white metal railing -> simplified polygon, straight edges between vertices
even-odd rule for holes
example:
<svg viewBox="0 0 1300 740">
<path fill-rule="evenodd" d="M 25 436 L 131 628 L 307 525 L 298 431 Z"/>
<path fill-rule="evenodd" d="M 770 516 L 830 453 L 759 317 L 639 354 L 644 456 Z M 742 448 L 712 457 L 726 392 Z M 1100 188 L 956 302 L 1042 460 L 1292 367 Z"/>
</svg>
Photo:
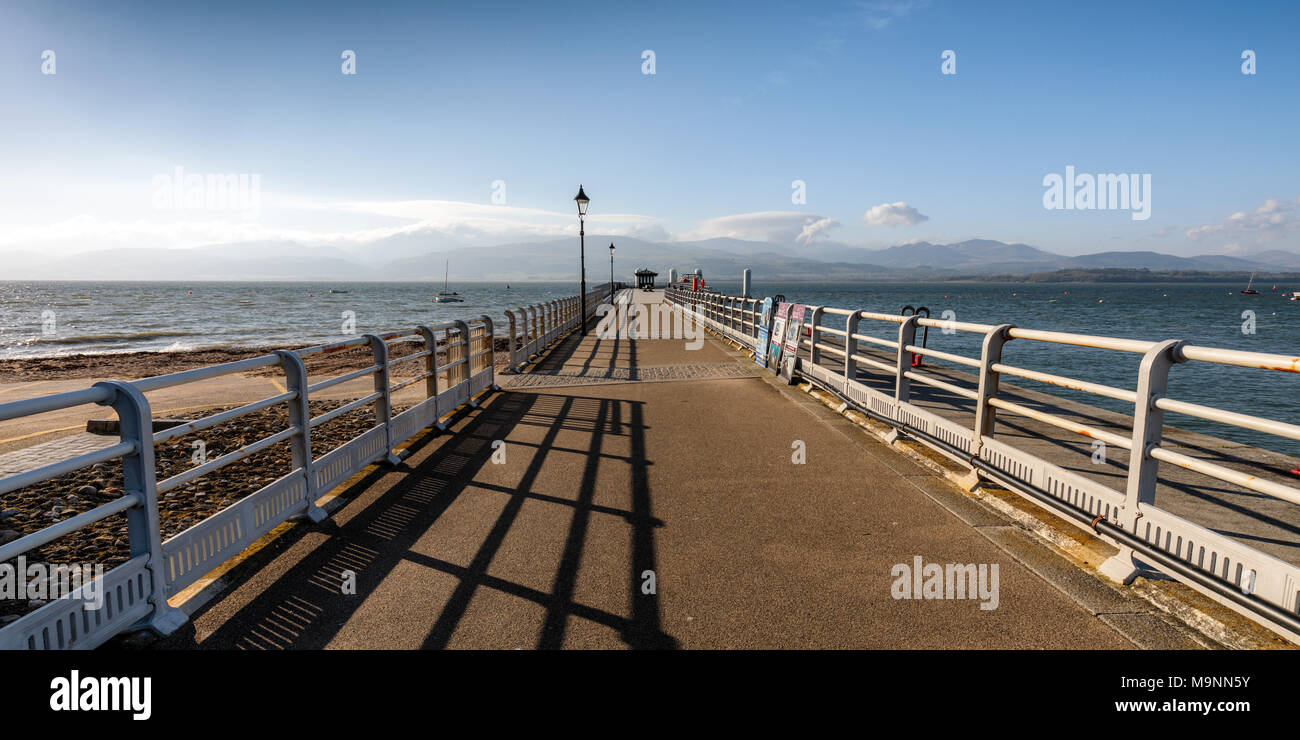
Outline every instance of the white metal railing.
<svg viewBox="0 0 1300 740">
<path fill-rule="evenodd" d="M 559 338 L 578 326 L 582 302 L 577 296 L 507 311 L 509 350 L 509 366 L 507 372 L 514 372 L 541 353 Z M 600 285 L 586 295 L 586 319 L 590 320 L 596 313 L 601 298 L 609 298 L 622 287 L 622 283 Z"/>
<path fill-rule="evenodd" d="M 1160 507 L 1155 494 L 1161 461 L 1279 500 L 1300 504 L 1300 488 L 1173 450 L 1162 441 L 1165 411 L 1295 440 L 1300 438 L 1299 425 L 1166 398 L 1168 375 L 1174 365 L 1187 362 L 1208 363 L 1292 374 L 1300 373 L 1300 357 L 1194 346 L 1175 340 L 1157 342 L 1027 329 L 1005 324 L 978 324 L 810 305 L 806 311 L 799 344 L 800 374 L 895 428 L 915 434 L 976 469 L 1035 493 L 1123 543 L 1156 555 L 1159 564 L 1176 576 L 1213 589 L 1293 629 L 1300 629 L 1300 568 Z M 1025 417 L 1131 451 L 1126 480 L 1122 491 L 1073 472 L 994 436 L 994 422 L 997 411 Z M 1128 390 L 1002 363 L 1003 346 L 1013 340 L 1106 350 L 1141 356 L 1136 389 Z M 1122 434 L 1019 403 L 999 394 L 999 379 L 1005 375 L 1134 404 L 1130 431 Z M 692 313 L 712 331 L 755 351 L 758 319 L 753 310 L 758 299 L 732 297 L 669 286 L 666 299 Z M 973 402 L 974 424 L 961 424 L 911 402 L 912 381 L 938 388 Z M 933 327 L 983 336 L 979 358 L 916 346 L 917 327 Z M 912 361 L 918 355 L 975 370 L 965 387 L 940 379 Z M 861 369 L 892 386 L 892 393 L 882 392 L 862 381 Z M 883 339 L 863 332 L 866 325 L 888 326 L 897 339 Z M 862 342 L 890 351 L 889 358 L 864 354 Z M 843 317 L 843 329 L 820 326 L 824 316 Z"/>
<path fill-rule="evenodd" d="M 87 586 L 60 597 L 0 629 L 0 649 L 67 649 L 95 647 L 124 630 L 147 627 L 166 635 L 188 618 L 166 602 L 284 521 L 301 516 L 318 522 L 326 516 L 317 501 L 371 463 L 383 460 L 396 462 L 395 448 L 429 426 L 445 429 L 446 418 L 485 391 L 496 388 L 493 357 L 496 328 L 489 316 L 361 336 L 334 343 L 293 350 L 280 350 L 257 357 L 133 381 L 104 381 L 86 389 L 0 404 L 0 422 L 90 404 L 111 406 L 118 415 L 120 443 L 0 479 L 0 496 L 103 462 L 122 460 L 123 494 L 115 499 L 0 546 L 0 564 L 109 517 L 126 514 L 130 559 L 102 575 L 103 606 L 90 609 Z M 285 441 L 291 446 L 291 469 L 281 477 L 171 537 L 162 541 L 158 509 L 159 496 Z M 242 372 L 277 367 L 284 373 L 285 392 L 154 433 L 148 393 Z M 159 481 L 153 456 L 157 444 L 193 434 L 286 403 L 289 421 L 284 429 Z M 367 407 L 373 408 L 374 425 L 320 457 L 312 457 L 311 431 L 340 416 Z M 366 346 L 374 356 L 370 365 L 309 384 L 305 360 Z M 311 416 L 309 399 L 323 390 L 370 376 L 375 390 L 316 417 Z M 526 307 L 535 316 L 543 316 L 548 341 L 577 326 L 577 297 Z M 400 413 L 392 413 L 393 393 L 423 382 L 425 398 Z M 389 369 L 411 362 L 421 363 L 416 375 L 393 384 Z M 415 351 L 390 360 L 390 348 L 407 342 L 419 345 Z M 511 362 L 517 355 L 514 314 L 510 315 Z M 541 341 L 541 324 L 536 324 L 526 347 Z M 610 291 L 601 285 L 589 295 L 589 304 Z"/>
</svg>

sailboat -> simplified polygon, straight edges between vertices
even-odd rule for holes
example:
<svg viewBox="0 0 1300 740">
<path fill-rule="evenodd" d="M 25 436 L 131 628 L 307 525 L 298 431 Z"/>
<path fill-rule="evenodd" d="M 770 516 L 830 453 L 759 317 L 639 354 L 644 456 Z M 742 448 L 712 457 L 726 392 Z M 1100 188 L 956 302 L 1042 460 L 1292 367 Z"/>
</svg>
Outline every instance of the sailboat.
<svg viewBox="0 0 1300 740">
<path fill-rule="evenodd" d="M 1248 287 L 1244 290 L 1240 291 L 1242 294 L 1255 295 L 1259 293 L 1259 291 L 1252 289 L 1253 279 L 1256 273 L 1252 273 L 1251 277 L 1248 283 Z"/>
<path fill-rule="evenodd" d="M 464 302 L 464 298 L 457 292 L 448 292 L 449 260 L 445 266 L 444 283 L 444 287 L 442 291 L 438 293 L 434 300 L 435 303 L 443 303 Z"/>
</svg>

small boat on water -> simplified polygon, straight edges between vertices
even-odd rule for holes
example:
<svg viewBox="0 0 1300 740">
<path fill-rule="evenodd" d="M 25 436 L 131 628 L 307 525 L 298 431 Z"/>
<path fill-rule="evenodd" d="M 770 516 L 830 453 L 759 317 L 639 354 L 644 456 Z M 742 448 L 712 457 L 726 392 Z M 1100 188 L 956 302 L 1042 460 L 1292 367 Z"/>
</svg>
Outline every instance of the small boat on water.
<svg viewBox="0 0 1300 740">
<path fill-rule="evenodd" d="M 438 293 L 434 300 L 435 303 L 445 303 L 464 302 L 464 298 L 458 293 L 453 291 L 448 291 L 449 260 L 445 267 L 444 284 L 443 290 Z"/>
<path fill-rule="evenodd" d="M 1242 294 L 1255 295 L 1259 294 L 1259 291 L 1253 289 L 1253 279 L 1255 275 L 1253 272 L 1246 289 L 1240 291 Z"/>
</svg>

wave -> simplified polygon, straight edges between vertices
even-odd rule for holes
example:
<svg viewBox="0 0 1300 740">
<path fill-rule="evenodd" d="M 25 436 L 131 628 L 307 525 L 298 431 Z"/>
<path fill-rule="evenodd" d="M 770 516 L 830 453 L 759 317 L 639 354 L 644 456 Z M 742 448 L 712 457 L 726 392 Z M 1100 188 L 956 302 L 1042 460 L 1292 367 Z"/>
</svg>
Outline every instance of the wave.
<svg viewBox="0 0 1300 740">
<path fill-rule="evenodd" d="M 134 342 L 144 340 L 174 338 L 196 336 L 195 332 L 159 331 L 143 331 L 145 332 L 57 337 L 37 337 L 33 343 L 62 345 L 69 344 L 93 344 Z"/>
</svg>

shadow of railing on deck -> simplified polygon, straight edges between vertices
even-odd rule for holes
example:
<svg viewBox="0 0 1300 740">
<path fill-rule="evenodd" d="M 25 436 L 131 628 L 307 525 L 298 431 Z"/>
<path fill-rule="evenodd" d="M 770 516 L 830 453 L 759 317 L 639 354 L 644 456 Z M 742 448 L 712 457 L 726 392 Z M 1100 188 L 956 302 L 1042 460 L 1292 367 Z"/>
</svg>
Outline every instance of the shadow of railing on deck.
<svg viewBox="0 0 1300 740">
<path fill-rule="evenodd" d="M 656 569 L 654 529 L 663 524 L 652 516 L 642 403 L 602 398 L 504 392 L 492 396 L 483 408 L 469 415 L 460 429 L 424 460 L 405 470 L 404 478 L 372 502 L 354 501 L 347 507 L 364 506 L 339 526 L 331 519 L 314 528 L 304 528 L 298 539 L 325 530 L 329 537 L 239 609 L 198 646 L 206 648 L 271 649 L 317 649 L 327 647 L 389 575 L 405 561 L 456 577 L 456 584 L 422 643 L 426 648 L 445 648 L 463 621 L 472 598 L 481 589 L 492 589 L 546 608 L 535 647 L 562 647 L 570 617 L 585 619 L 617 631 L 623 642 L 634 648 L 674 648 L 678 642 L 662 631 L 658 595 L 642 593 L 640 573 Z M 487 572 L 527 501 L 572 508 L 572 515 L 551 590 L 547 592 Z M 574 602 L 574 593 L 592 514 L 618 516 L 631 528 L 627 590 L 630 616 Z M 467 566 L 412 550 L 415 545 L 472 483 L 475 490 L 504 494 L 509 497 Z M 541 443 L 510 442 L 511 449 L 529 449 L 532 456 L 517 485 L 509 488 L 474 479 L 479 470 L 493 458 L 492 440 L 505 439 L 514 428 L 537 424 L 545 429 Z M 558 452 L 586 455 L 575 500 L 531 490 L 548 456 Z M 630 465 L 630 511 L 596 504 L 596 477 L 602 463 Z M 586 449 L 561 448 L 556 443 L 561 431 L 591 434 Z M 628 436 L 628 457 L 603 452 L 608 437 Z M 195 647 L 193 631 L 184 637 L 163 642 L 162 647 Z M 356 572 L 356 594 L 343 594 L 343 571 Z M 255 579 L 259 571 L 253 566 L 242 578 Z"/>
</svg>

